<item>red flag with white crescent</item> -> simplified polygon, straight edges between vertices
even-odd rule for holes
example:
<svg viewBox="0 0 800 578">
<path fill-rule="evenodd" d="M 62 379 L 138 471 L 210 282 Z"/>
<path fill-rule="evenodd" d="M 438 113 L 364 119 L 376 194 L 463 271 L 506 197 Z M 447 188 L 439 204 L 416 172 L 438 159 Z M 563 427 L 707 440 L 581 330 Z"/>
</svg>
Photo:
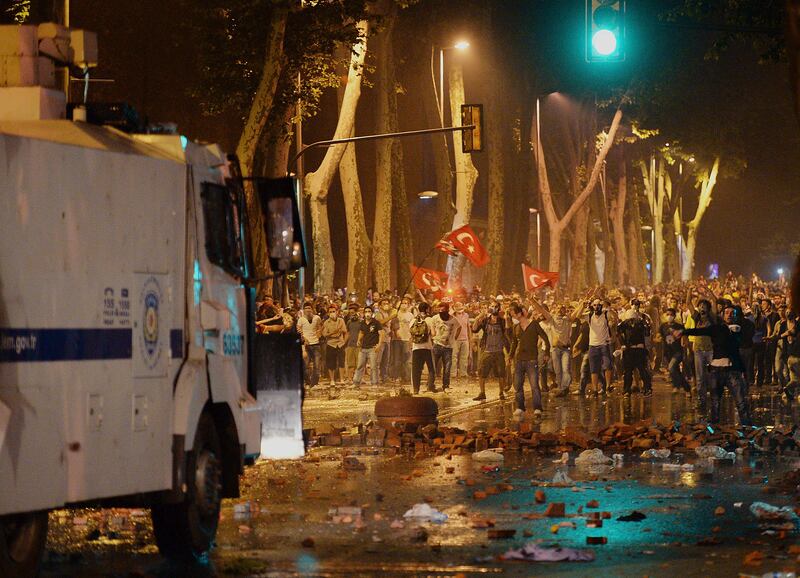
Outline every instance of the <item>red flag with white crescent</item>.
<svg viewBox="0 0 800 578">
<path fill-rule="evenodd" d="M 442 293 L 447 289 L 448 274 L 444 272 L 409 265 L 415 286 L 422 291 L 426 290 L 430 290 L 436 293 Z"/>
<path fill-rule="evenodd" d="M 489 263 L 490 258 L 489 255 L 480 242 L 476 234 L 469 225 L 465 225 L 452 231 L 447 235 L 446 239 L 476 267 L 482 267 Z"/>
<path fill-rule="evenodd" d="M 533 268 L 523 263 L 522 268 L 525 286 L 526 291 L 532 291 L 544 286 L 549 285 L 554 288 L 558 282 L 560 273 L 543 271 Z"/>
</svg>

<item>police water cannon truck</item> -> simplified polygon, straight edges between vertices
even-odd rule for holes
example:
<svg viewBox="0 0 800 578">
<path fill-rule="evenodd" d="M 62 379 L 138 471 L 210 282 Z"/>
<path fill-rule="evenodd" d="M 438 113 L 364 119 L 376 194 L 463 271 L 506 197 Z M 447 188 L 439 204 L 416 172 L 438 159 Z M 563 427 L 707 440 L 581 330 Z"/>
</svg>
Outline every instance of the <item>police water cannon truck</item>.
<svg viewBox="0 0 800 578">
<path fill-rule="evenodd" d="M 65 119 L 65 94 L 56 87 L 54 70 L 63 65 L 86 70 L 96 61 L 96 41 L 90 33 L 46 25 L 0 27 L 0 51 L 7 70 L 0 87 L 0 577 L 35 575 L 46 542 L 48 510 L 79 505 L 150 506 L 157 544 L 164 555 L 186 559 L 204 556 L 213 544 L 222 498 L 238 496 L 238 480 L 245 462 L 260 455 L 302 455 L 300 352 L 296 336 L 267 337 L 255 334 L 255 294 L 248 249 L 245 186 L 253 186 L 261 195 L 273 271 L 280 273 L 303 265 L 302 237 L 293 183 L 244 182 L 238 175 L 237 164 L 217 147 L 194 143 L 178 135 L 128 134 L 114 128 Z"/>
</svg>

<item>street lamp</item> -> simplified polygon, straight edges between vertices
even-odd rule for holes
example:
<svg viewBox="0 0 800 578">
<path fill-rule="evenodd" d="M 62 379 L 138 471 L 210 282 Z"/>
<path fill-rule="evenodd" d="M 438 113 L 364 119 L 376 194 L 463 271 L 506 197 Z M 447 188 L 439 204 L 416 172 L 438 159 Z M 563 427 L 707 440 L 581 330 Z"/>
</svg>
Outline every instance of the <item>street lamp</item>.
<svg viewBox="0 0 800 578">
<path fill-rule="evenodd" d="M 426 191 L 422 191 L 418 193 L 418 198 L 425 200 L 430 199 L 436 198 L 438 195 L 438 191 L 427 190 Z"/>
<path fill-rule="evenodd" d="M 530 207 L 529 212 L 530 217 L 529 228 L 529 253 L 532 257 L 532 249 L 530 246 L 532 243 L 532 237 L 530 233 L 532 233 L 535 219 L 536 235 L 536 263 L 537 267 L 541 267 L 540 250 L 541 246 L 540 213 L 538 209 Z"/>
<path fill-rule="evenodd" d="M 439 57 L 439 111 L 442 127 L 444 127 L 444 51 L 451 50 L 465 51 L 470 47 L 470 43 L 465 40 L 460 40 L 451 46 L 443 47 L 438 47 Z M 432 55 L 431 69 L 433 67 L 433 53 Z"/>
</svg>

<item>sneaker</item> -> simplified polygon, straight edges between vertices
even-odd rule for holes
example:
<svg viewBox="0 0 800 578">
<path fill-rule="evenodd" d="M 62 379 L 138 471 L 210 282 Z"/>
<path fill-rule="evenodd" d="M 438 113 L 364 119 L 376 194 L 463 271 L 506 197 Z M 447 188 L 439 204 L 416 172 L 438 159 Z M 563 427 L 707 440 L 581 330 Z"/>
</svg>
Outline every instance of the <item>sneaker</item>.
<svg viewBox="0 0 800 578">
<path fill-rule="evenodd" d="M 564 389 L 560 390 L 558 390 L 554 395 L 555 397 L 560 398 L 567 397 L 568 393 L 568 390 Z"/>
<path fill-rule="evenodd" d="M 473 401 L 484 401 L 486 400 L 486 396 L 483 394 L 479 394 L 477 397 L 473 398 Z"/>
<path fill-rule="evenodd" d="M 535 409 L 533 413 L 535 417 L 536 416 L 541 416 L 542 414 L 542 410 L 540 409 Z"/>
<path fill-rule="evenodd" d="M 329 386 L 332 387 L 336 387 L 337 385 L 335 381 L 330 381 L 330 382 Z"/>
</svg>

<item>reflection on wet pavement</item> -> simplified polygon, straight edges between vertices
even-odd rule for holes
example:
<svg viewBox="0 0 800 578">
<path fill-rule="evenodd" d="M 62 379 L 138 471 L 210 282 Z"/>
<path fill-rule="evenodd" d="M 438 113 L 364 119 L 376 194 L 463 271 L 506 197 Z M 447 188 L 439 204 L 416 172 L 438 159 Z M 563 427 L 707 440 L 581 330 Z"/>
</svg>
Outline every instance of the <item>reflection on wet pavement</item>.
<svg viewBox="0 0 800 578">
<path fill-rule="evenodd" d="M 777 506 L 794 505 L 794 495 L 764 493 L 770 482 L 798 465 L 792 460 L 760 455 L 708 462 L 692 455 L 673 454 L 665 460 L 645 460 L 627 453 L 620 464 L 588 468 L 553 463 L 558 456 L 509 451 L 499 467 L 464 456 L 412 458 L 409 454 L 388 458 L 375 448 L 319 448 L 303 461 L 262 462 L 248 469 L 242 479 L 242 498 L 225 502 L 216 549 L 208 566 L 184 569 L 167 566 L 155 555 L 145 527 L 135 536 L 121 532 L 118 543 L 91 542 L 70 523 L 53 526 L 49 543 L 52 554 L 44 576 L 118 576 L 134 570 L 141 575 L 218 575 L 222 576 L 281 575 L 338 576 L 383 574 L 388 576 L 505 574 L 522 577 L 540 573 L 576 576 L 734 576 L 741 572 L 759 576 L 767 571 L 796 570 L 797 550 L 789 548 L 799 539 L 793 523 L 779 529 L 761 527 L 749 508 L 753 502 L 764 501 Z M 628 403 L 619 396 L 585 399 L 572 396 L 564 403 L 548 400 L 543 417 L 534 421 L 534 428 L 552 432 L 569 425 L 595 430 L 617 421 L 635 422 L 647 417 L 661 423 L 697 420 L 691 397 L 672 393 L 661 379 L 651 400 L 634 395 Z M 447 424 L 466 428 L 513 427 L 515 421 L 510 403 L 476 407 L 453 395 Z M 594 551 L 594 562 L 555 563 L 503 562 L 498 556 L 530 541 Z M 754 399 L 758 424 L 790 423 L 794 412 L 781 407 L 775 393 L 767 391 Z M 449 516 L 443 524 L 404 521 L 403 514 L 416 503 L 427 503 Z M 564 503 L 565 518 L 544 518 L 543 513 L 552 503 Z M 349 453 L 364 466 L 362 470 L 343 469 L 342 454 Z M 744 558 L 755 551 L 763 555 L 759 566 L 743 566 Z M 511 539 L 490 539 L 490 530 L 514 531 Z M 617 521 L 635 510 L 646 516 L 639 522 Z M 733 420 L 734 409 L 729 398 L 724 401 L 724 416 Z M 587 538 L 606 539 L 605 545 L 587 545 Z M 545 503 L 536 503 L 534 492 L 543 491 Z M 335 423 L 349 426 L 351 413 Z M 679 464 L 692 464 L 692 471 L 681 471 Z M 567 482 L 555 487 L 551 481 L 556 477 Z M 586 518 L 600 517 L 599 524 Z"/>
</svg>

